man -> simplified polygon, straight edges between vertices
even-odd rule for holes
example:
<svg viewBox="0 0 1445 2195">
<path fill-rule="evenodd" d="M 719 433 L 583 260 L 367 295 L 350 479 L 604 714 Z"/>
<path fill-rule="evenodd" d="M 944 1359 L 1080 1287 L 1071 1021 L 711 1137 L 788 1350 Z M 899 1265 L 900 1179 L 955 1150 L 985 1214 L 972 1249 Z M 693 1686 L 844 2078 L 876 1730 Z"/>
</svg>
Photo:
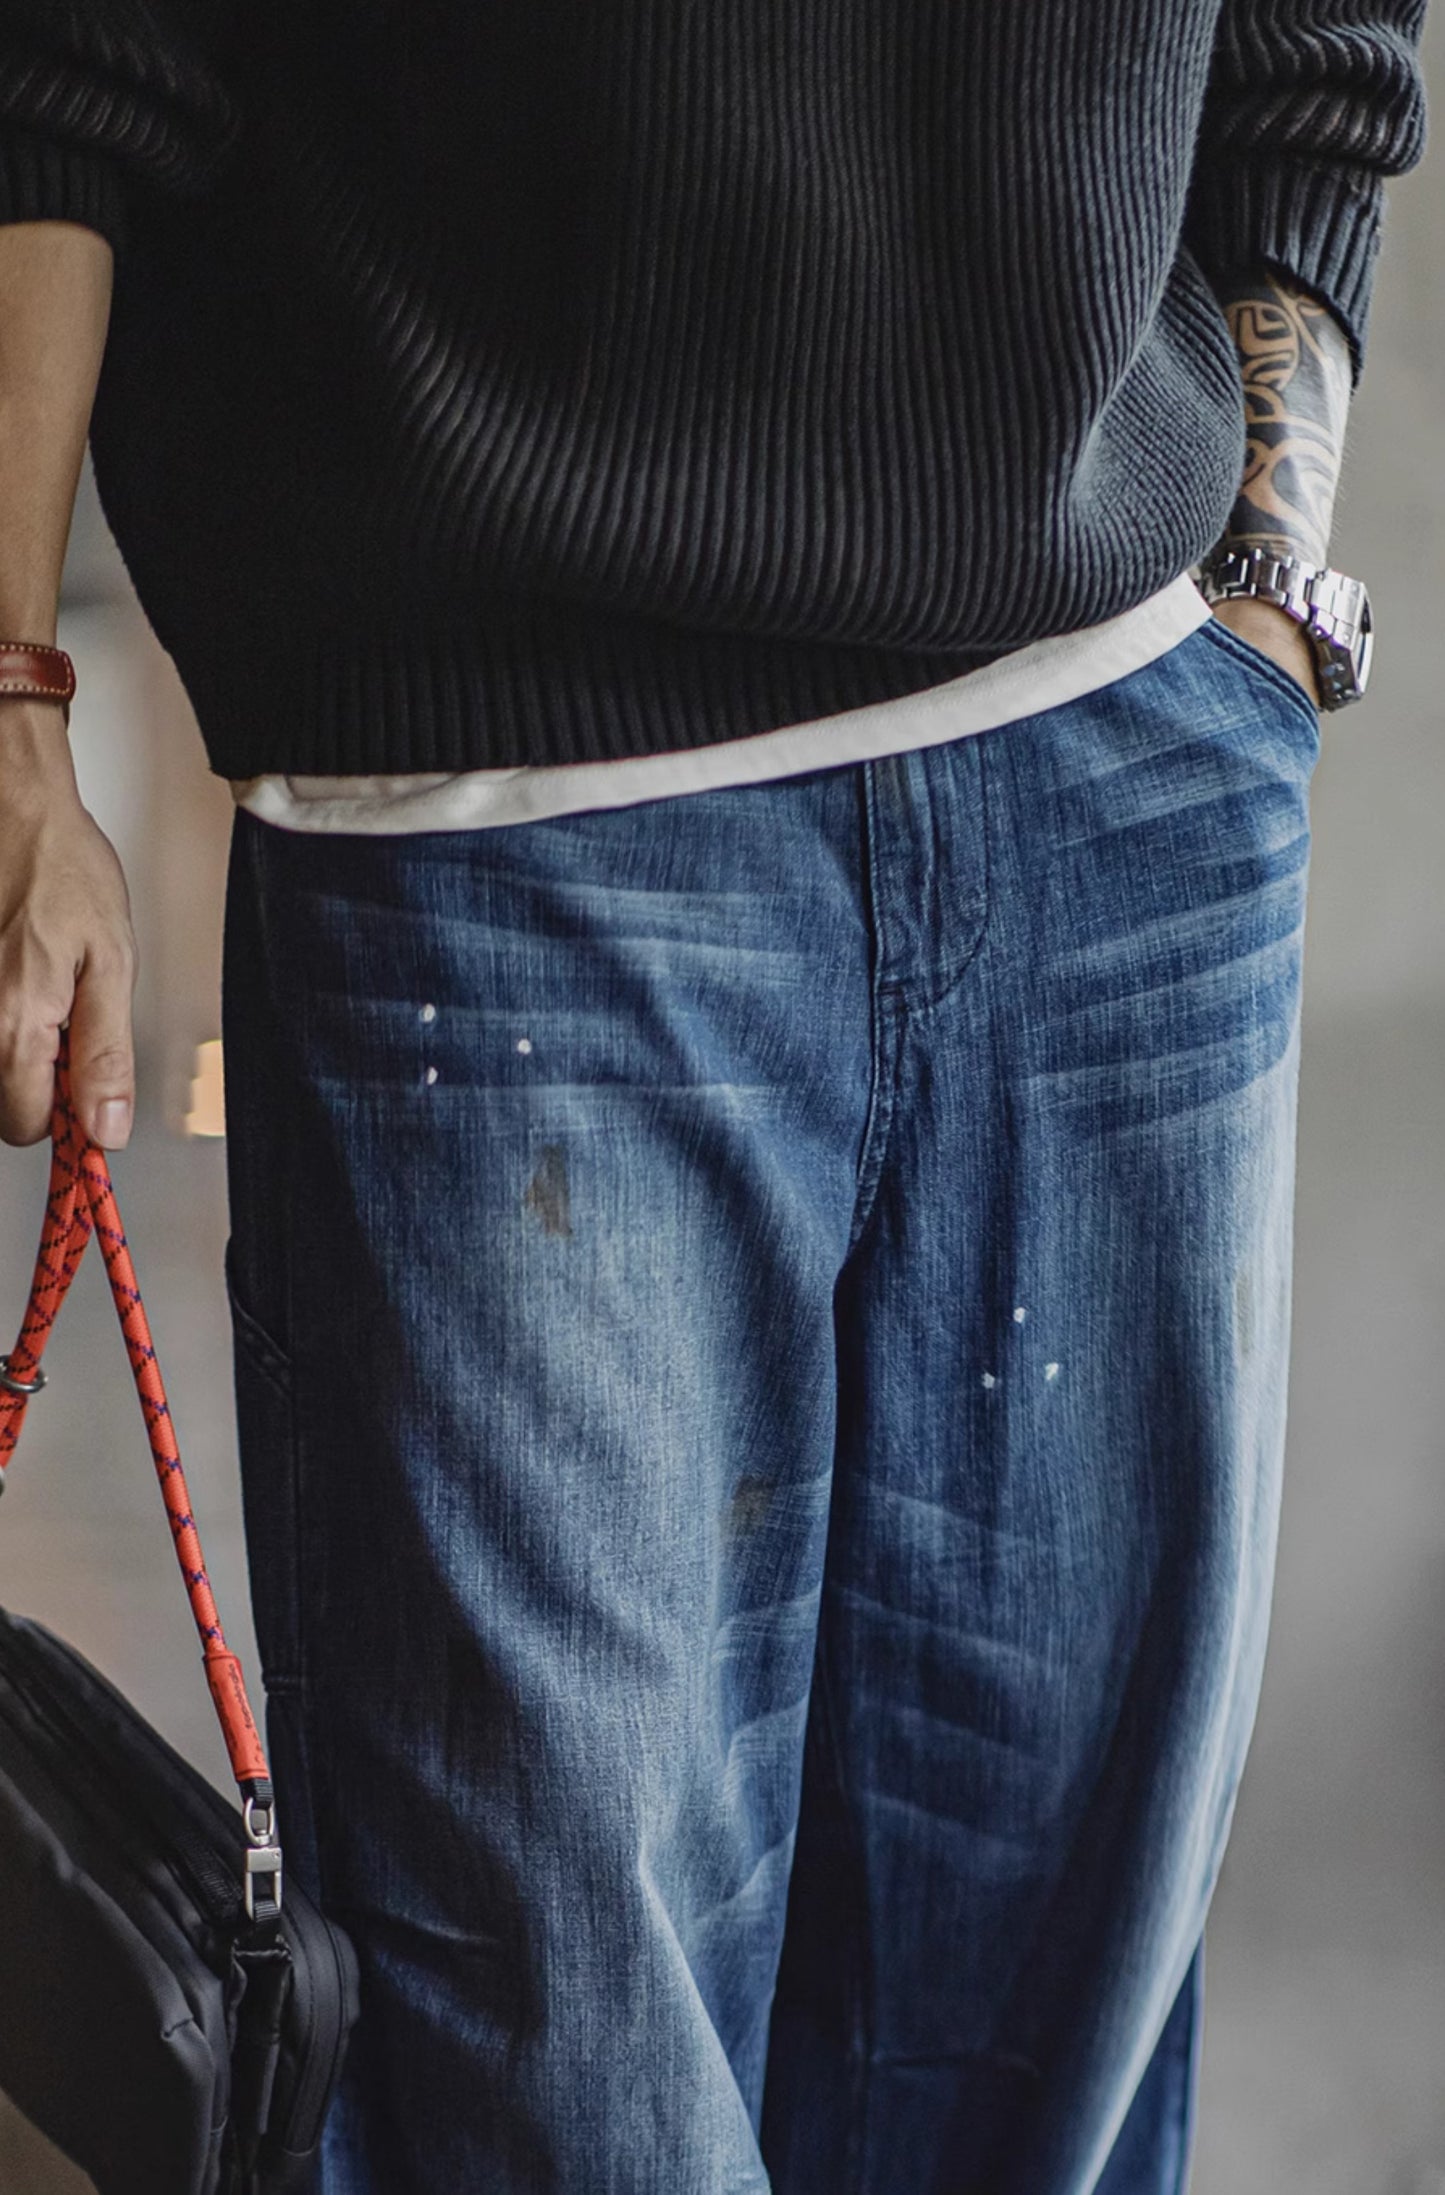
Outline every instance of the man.
<svg viewBox="0 0 1445 2195">
<path fill-rule="evenodd" d="M 1153 2195 L 1184 2183 L 1197 2042 L 1199 1944 L 1253 1718 L 1264 1645 L 1283 1437 L 1300 952 L 1317 709 L 1354 698 L 1368 665 L 1361 590 L 1326 567 L 1347 400 L 1361 370 L 1385 181 L 1421 155 L 1420 0 L 1033 0 L 1018 7 L 333 4 L 193 10 L 178 0 L 7 0 L 0 41 L 0 639 L 12 643 L 0 729 L 0 1129 L 15 1143 L 44 1134 L 58 1028 L 68 1015 L 82 1119 L 112 1148 L 129 1132 L 131 947 L 120 871 L 75 795 L 50 657 L 68 512 L 88 431 L 106 513 L 239 807 L 228 896 L 225 1022 L 236 1368 L 251 1579 L 287 1862 L 355 1937 L 365 1995 L 318 2182 L 325 2195 L 921 2195 Z"/>
</svg>

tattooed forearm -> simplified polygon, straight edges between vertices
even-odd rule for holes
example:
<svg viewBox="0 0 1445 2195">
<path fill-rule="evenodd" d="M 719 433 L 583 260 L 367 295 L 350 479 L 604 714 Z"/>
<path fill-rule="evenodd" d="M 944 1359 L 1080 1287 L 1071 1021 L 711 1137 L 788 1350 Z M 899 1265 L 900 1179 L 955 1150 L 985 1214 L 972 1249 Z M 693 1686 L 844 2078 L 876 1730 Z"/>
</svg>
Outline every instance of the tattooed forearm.
<svg viewBox="0 0 1445 2195">
<path fill-rule="evenodd" d="M 1247 459 L 1242 486 L 1223 537 L 1233 545 L 1271 547 L 1315 565 L 1325 565 L 1351 391 L 1350 353 L 1345 333 L 1324 304 L 1264 269 L 1257 276 L 1241 277 L 1221 295 L 1240 356 L 1247 424 Z"/>
</svg>

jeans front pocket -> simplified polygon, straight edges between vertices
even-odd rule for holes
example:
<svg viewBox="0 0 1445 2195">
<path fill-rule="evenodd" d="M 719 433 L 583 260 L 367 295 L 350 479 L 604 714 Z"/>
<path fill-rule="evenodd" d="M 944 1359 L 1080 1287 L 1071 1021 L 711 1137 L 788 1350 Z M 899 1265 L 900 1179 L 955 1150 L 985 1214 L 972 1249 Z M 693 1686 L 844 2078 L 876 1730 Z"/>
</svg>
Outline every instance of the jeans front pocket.
<svg viewBox="0 0 1445 2195">
<path fill-rule="evenodd" d="M 1232 656 L 1261 683 L 1269 687 L 1278 699 L 1284 700 L 1304 718 L 1314 739 L 1319 740 L 1320 712 L 1306 687 L 1262 649 L 1212 614 L 1201 630 L 1217 645 Z"/>
</svg>

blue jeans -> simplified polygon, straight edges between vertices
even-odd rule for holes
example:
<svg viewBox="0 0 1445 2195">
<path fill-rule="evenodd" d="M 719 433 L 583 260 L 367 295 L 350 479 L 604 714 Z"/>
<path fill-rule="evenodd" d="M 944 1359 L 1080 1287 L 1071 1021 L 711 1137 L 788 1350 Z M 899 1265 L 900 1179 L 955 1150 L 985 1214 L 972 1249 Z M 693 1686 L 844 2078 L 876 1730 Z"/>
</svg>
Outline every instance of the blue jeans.
<svg viewBox="0 0 1445 2195">
<path fill-rule="evenodd" d="M 228 898 L 225 1021 L 235 1334 L 247 1546 L 288 1864 L 355 1936 L 364 2000 L 317 2187 L 330 2195 L 1164 2195 L 1184 2187 L 1194 2086 L 1201 1937 L 1254 1716 L 1267 1628 L 1284 1430 L 1301 947 L 1317 718 L 1306 695 L 1215 620 L 1161 659 L 1089 697 L 980 736 L 768 783 L 469 833 L 319 838 L 238 817 Z"/>
</svg>

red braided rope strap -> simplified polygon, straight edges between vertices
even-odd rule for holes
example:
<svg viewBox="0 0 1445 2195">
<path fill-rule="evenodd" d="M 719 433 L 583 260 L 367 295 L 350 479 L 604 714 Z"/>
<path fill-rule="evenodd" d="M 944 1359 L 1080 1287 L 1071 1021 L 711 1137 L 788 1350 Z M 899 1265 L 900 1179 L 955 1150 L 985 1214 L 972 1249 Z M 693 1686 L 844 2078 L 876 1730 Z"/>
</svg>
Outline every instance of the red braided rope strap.
<svg viewBox="0 0 1445 2195">
<path fill-rule="evenodd" d="M 0 1386 L 0 1489 L 32 1394 L 42 1385 L 41 1358 L 60 1308 L 93 1232 L 98 1238 L 149 1437 L 150 1448 L 203 1653 L 205 1673 L 235 1779 L 244 1788 L 259 1780 L 269 1785 L 269 1770 L 237 1658 L 227 1649 L 206 1569 L 175 1439 L 168 1402 L 105 1156 L 80 1130 L 71 1099 L 67 1038 L 62 1032 L 52 1122 L 52 1160 L 45 1218 L 27 1306 L 15 1347 L 3 1364 L 7 1384 Z"/>
</svg>

